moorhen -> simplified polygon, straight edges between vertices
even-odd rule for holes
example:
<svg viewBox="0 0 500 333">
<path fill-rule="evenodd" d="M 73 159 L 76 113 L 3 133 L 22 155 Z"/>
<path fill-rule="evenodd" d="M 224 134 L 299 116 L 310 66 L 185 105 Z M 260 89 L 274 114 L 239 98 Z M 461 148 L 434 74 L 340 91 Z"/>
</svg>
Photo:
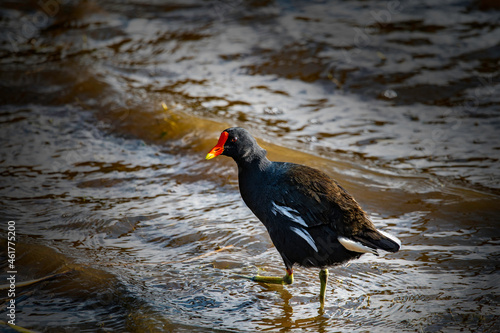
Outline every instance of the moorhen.
<svg viewBox="0 0 500 333">
<path fill-rule="evenodd" d="M 377 254 L 378 249 L 396 253 L 402 244 L 397 237 L 376 229 L 363 210 L 351 195 L 335 181 L 321 171 L 307 166 L 286 162 L 273 162 L 266 158 L 266 150 L 260 147 L 247 130 L 234 126 L 223 131 L 216 145 L 206 156 L 207 160 L 222 154 L 233 158 L 238 167 L 239 187 L 242 199 L 250 209 L 265 226 L 286 267 L 286 275 L 282 277 L 268 277 L 264 276 L 244 277 L 253 281 L 266 283 L 289 284 L 293 282 L 293 265 L 297 264 L 306 267 L 320 267 L 320 303 L 323 307 L 328 274 L 327 267 L 341 264 L 367 253 Z"/>
</svg>

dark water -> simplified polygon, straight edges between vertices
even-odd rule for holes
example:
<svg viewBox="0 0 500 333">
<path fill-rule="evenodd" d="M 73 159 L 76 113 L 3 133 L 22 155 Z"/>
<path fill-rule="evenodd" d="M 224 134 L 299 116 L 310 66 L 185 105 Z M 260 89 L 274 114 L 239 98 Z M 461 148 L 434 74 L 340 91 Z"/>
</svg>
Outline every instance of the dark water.
<svg viewBox="0 0 500 333">
<path fill-rule="evenodd" d="M 7 283 L 7 221 L 16 221 L 16 262 L 18 282 L 65 272 L 57 277 L 16 289 L 16 325 L 44 332 L 206 332 L 210 331 L 399 332 L 496 332 L 500 330 L 499 302 L 500 212 L 500 10 L 495 1 L 187 1 L 47 1 L 2 1 L 0 8 L 0 132 L 0 202 L 2 257 L 1 285 Z M 282 275 L 284 267 L 265 230 L 239 198 L 234 162 L 224 157 L 205 162 L 204 157 L 224 128 L 235 125 L 247 127 L 267 149 L 271 159 L 297 162 L 320 168 L 335 178 L 357 198 L 378 227 L 399 236 L 404 246 L 399 253 L 376 257 L 368 255 L 348 265 L 331 269 L 325 311 L 319 311 L 317 270 L 296 268 L 295 283 L 286 287 L 257 284 L 233 277 L 237 274 Z M 6 298 L 2 298 L 2 320 L 6 322 Z"/>
</svg>

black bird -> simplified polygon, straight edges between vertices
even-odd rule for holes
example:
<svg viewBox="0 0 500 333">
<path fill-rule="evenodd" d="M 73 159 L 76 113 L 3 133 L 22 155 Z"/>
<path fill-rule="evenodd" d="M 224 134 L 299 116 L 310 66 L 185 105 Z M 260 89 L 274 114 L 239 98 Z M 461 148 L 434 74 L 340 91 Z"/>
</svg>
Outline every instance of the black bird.
<svg viewBox="0 0 500 333">
<path fill-rule="evenodd" d="M 286 267 L 286 275 L 282 277 L 255 276 L 246 278 L 259 282 L 282 284 L 291 284 L 293 280 L 293 265 L 297 264 L 306 267 L 320 267 L 320 302 L 323 307 L 328 273 L 327 267 L 341 264 L 367 253 L 377 254 L 378 249 L 396 253 L 402 244 L 397 238 L 385 232 L 377 230 L 366 214 L 352 196 L 335 181 L 321 171 L 307 166 L 284 162 L 272 162 L 266 158 L 266 151 L 258 145 L 255 139 L 243 128 L 234 127 L 223 130 L 217 144 L 206 156 L 207 160 L 222 154 L 233 158 L 237 164 L 240 193 L 245 203 L 265 226 Z"/>
</svg>

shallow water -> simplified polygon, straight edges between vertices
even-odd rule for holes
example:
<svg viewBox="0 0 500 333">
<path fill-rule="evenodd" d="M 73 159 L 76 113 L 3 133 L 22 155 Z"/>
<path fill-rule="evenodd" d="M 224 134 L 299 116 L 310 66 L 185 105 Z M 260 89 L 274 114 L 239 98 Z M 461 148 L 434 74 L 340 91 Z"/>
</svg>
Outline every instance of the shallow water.
<svg viewBox="0 0 500 333">
<path fill-rule="evenodd" d="M 483 2 L 446 1 L 437 5 L 433 2 L 317 1 L 164 1 L 32 2 L 22 6 L 14 2 L 1 2 L 0 73 L 1 172 L 0 195 L 2 261 L 1 284 L 7 283 L 7 221 L 16 221 L 16 278 L 20 282 L 60 273 L 57 277 L 16 289 L 16 325 L 44 332 L 172 331 L 201 332 L 212 331 L 399 332 L 495 332 L 500 330 L 499 297 L 499 175 L 499 11 Z M 257 284 L 234 277 L 239 274 L 284 275 L 284 267 L 265 230 L 240 199 L 234 162 L 224 157 L 205 162 L 204 157 L 224 128 L 235 125 L 248 128 L 268 151 L 270 159 L 296 162 L 319 168 L 338 180 L 363 206 L 378 227 L 397 235 L 404 244 L 400 252 L 376 257 L 367 255 L 349 265 L 331 268 L 325 309 L 318 309 L 318 270 L 296 267 L 294 284 L 286 287 Z"/>
</svg>

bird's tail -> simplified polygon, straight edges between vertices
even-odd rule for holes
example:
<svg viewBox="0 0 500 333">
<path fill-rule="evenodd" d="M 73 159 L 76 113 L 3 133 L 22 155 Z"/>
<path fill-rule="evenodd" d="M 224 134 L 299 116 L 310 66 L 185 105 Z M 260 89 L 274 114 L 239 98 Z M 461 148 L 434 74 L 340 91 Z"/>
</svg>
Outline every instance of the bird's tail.
<svg viewBox="0 0 500 333">
<path fill-rule="evenodd" d="M 396 237 L 395 236 L 383 231 L 379 230 L 376 231 L 384 237 L 381 237 L 379 242 L 380 244 L 380 249 L 390 252 L 398 252 L 401 247 L 401 241 Z"/>
<path fill-rule="evenodd" d="M 386 232 L 377 229 L 375 230 L 371 230 L 361 235 L 352 237 L 357 241 L 370 248 L 376 249 L 380 249 L 389 252 L 397 252 L 401 247 L 401 241 L 396 237 Z"/>
</svg>

